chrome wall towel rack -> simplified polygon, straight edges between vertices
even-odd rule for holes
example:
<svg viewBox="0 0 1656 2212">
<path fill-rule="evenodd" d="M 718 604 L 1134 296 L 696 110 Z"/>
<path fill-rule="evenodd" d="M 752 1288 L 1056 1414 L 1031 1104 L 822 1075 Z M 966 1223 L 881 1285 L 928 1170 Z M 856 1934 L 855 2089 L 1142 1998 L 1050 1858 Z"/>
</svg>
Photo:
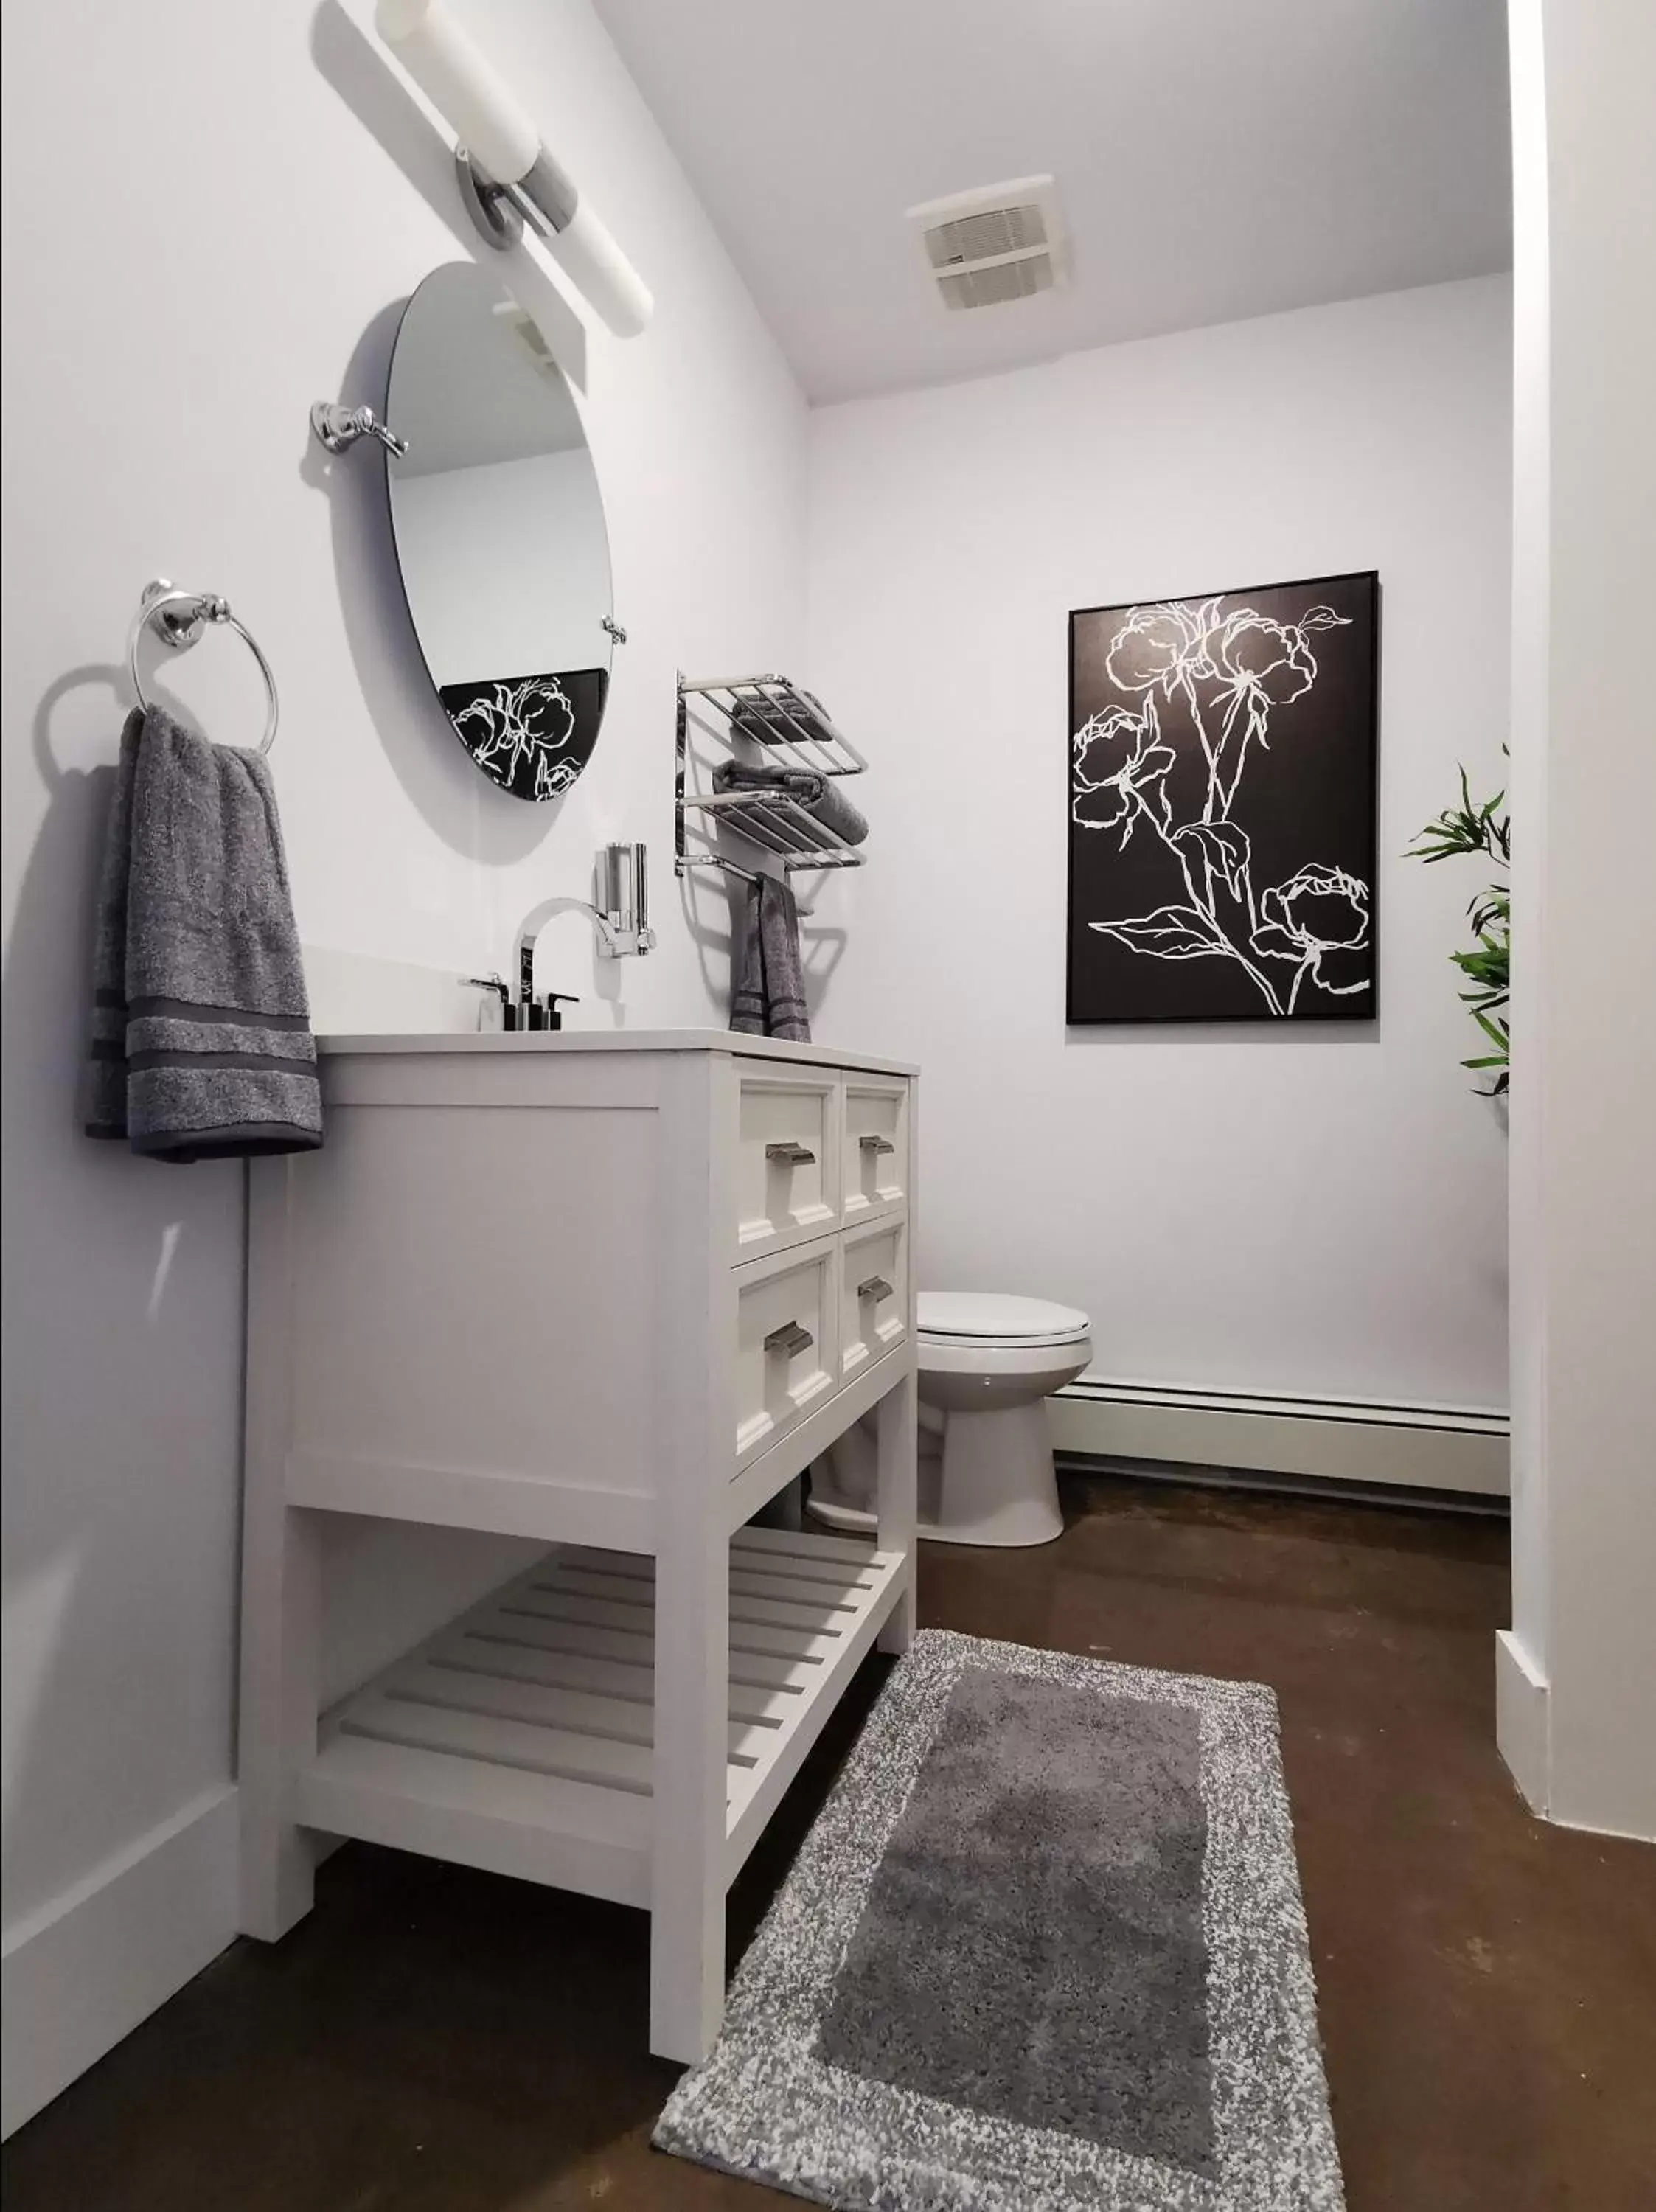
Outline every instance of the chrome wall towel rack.
<svg viewBox="0 0 1656 2212">
<path fill-rule="evenodd" d="M 277 728 L 279 710 L 277 690 L 273 672 L 260 647 L 221 595 L 180 589 L 162 578 L 147 584 L 129 632 L 127 652 L 128 671 L 138 705 L 148 711 L 152 703 L 144 694 L 138 670 L 138 647 L 147 628 L 173 651 L 185 651 L 196 643 L 208 623 L 221 624 L 237 632 L 251 651 L 266 686 L 268 706 L 264 731 L 258 750 L 264 755 L 270 750 Z"/>
<path fill-rule="evenodd" d="M 817 818 L 806 802 L 785 792 L 695 790 L 689 785 L 690 722 L 721 750 L 761 756 L 767 764 L 824 778 L 861 774 L 868 763 L 820 707 L 789 679 L 775 673 L 726 678 L 680 679 L 677 721 L 676 872 L 707 866 L 751 884 L 755 872 L 719 851 L 691 851 L 685 838 L 688 818 L 709 835 L 719 828 L 733 830 L 751 845 L 779 859 L 786 873 L 860 866 L 865 855 Z"/>
<path fill-rule="evenodd" d="M 786 678 L 773 674 L 729 678 L 681 679 L 681 694 L 708 702 L 725 727 L 727 742 L 741 733 L 743 719 L 764 722 L 766 755 L 778 765 L 834 776 L 864 772 L 868 763 L 822 709 Z"/>
</svg>

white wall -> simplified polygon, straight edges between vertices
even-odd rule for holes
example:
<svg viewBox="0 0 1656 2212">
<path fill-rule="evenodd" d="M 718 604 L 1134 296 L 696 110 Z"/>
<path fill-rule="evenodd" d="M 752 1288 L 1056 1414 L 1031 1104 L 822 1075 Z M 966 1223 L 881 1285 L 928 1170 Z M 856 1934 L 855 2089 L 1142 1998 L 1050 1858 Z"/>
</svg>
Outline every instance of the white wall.
<svg viewBox="0 0 1656 2212">
<path fill-rule="evenodd" d="M 1531 1033 L 1545 888 L 1549 623 L 1550 362 L 1545 114 L 1539 0 L 1510 0 L 1508 13 L 1514 228 L 1513 392 L 1512 797 L 1523 831 L 1516 842 L 1512 873 L 1518 967 L 1512 1017 Z M 1544 1256 L 1539 1235 L 1540 1121 L 1534 1089 L 1526 1081 L 1510 1110 L 1509 1269 L 1510 1466 L 1513 1611 L 1530 1648 L 1498 1647 L 1498 1733 L 1505 1755 L 1532 1802 L 1544 1806 L 1546 1796 L 1544 1650 L 1547 1587 L 1545 1468 L 1539 1446 L 1544 1409 L 1541 1329 Z"/>
<path fill-rule="evenodd" d="M 658 860 L 658 954 L 597 974 L 585 926 L 563 919 L 547 939 L 547 977 L 597 997 L 584 1018 L 695 1021 L 725 964 L 670 891 L 674 673 L 680 663 L 790 665 L 799 654 L 803 409 L 792 380 L 585 0 L 471 0 L 467 14 L 656 289 L 655 325 L 628 347 L 596 331 L 588 342 L 589 425 L 609 507 L 618 616 L 630 630 L 595 763 L 562 807 L 530 808 L 498 793 L 467 761 L 422 679 L 391 566 L 378 455 L 365 448 L 329 463 L 307 436 L 306 410 L 318 397 L 379 399 L 394 308 L 432 265 L 472 251 L 444 146 L 339 8 L 297 0 L 253 9 L 181 0 L 167 15 L 67 0 L 5 15 L 7 352 L 4 731 L 7 1336 L 5 1585 L 7 1991 L 24 1972 L 32 2000 L 7 2055 L 12 2121 L 228 1939 L 228 1884 L 204 1881 L 176 1825 L 197 1803 L 227 1838 L 221 1794 L 230 1773 L 239 1457 L 243 1177 L 234 1166 L 161 1167 L 82 1139 L 74 1119 L 96 837 L 127 684 L 119 660 L 140 586 L 155 573 L 227 592 L 268 651 L 282 686 L 282 726 L 273 757 L 302 933 L 309 942 L 465 973 L 506 964 L 516 918 L 548 892 L 586 893 L 594 846 L 612 835 L 647 837 Z M 168 674 L 227 738 L 257 728 L 258 699 L 229 639 L 215 635 Z M 134 1913 L 166 1931 L 135 1987 L 112 1972 Z M 64 1929 L 105 1892 L 132 1905 L 76 1951 Z M 75 1955 L 73 2031 L 54 2044 L 40 2009 L 69 1995 L 53 1960 Z M 374 1586 L 373 1547 L 355 1531 L 347 1543 L 360 1589 Z M 180 1869 L 172 1887 L 121 1884 L 149 1861 Z M 349 1632 L 334 1647 L 370 1659 Z"/>
<path fill-rule="evenodd" d="M 1476 878 L 1399 857 L 1416 830 L 1453 797 L 1458 758 L 1479 785 L 1499 783 L 1507 703 L 1509 289 L 1496 279 L 1429 289 L 1089 353 L 991 380 L 833 407 L 812 415 L 809 623 L 812 681 L 870 755 L 871 866 L 832 882 L 817 899 L 820 1036 L 910 1054 L 923 1064 L 926 1181 L 921 1279 L 937 1287 L 980 1285 L 1063 1298 L 1091 1314 L 1100 1376 L 1477 1407 L 1504 1404 L 1504 1131 L 1457 1064 L 1476 1048 L 1448 963 Z M 1321 1030 L 1064 1028 L 1067 611 L 1374 567 L 1381 575 L 1380 1021 Z"/>
<path fill-rule="evenodd" d="M 588 454 L 571 450 L 411 476 L 399 481 L 395 492 L 397 550 L 420 623 L 422 647 L 438 684 L 451 684 L 546 672 L 569 672 L 608 665 L 611 646 L 600 622 L 611 610 L 601 495 Z"/>
<path fill-rule="evenodd" d="M 1649 922 L 1649 823 L 1656 816 L 1656 753 L 1644 636 L 1656 574 L 1656 465 L 1649 410 L 1656 317 L 1647 272 L 1656 264 L 1656 149 L 1647 110 L 1656 72 L 1656 18 L 1645 0 L 1513 0 L 1512 26 L 1518 304 L 1515 581 L 1520 714 L 1514 724 L 1522 867 L 1515 881 L 1513 1178 L 1514 1630 L 1500 1651 L 1501 1747 L 1531 1800 L 1561 1822 L 1656 1838 L 1656 1455 L 1648 1403 L 1650 1346 L 1656 1319 L 1656 1164 L 1651 1147 L 1656 949 Z"/>
</svg>

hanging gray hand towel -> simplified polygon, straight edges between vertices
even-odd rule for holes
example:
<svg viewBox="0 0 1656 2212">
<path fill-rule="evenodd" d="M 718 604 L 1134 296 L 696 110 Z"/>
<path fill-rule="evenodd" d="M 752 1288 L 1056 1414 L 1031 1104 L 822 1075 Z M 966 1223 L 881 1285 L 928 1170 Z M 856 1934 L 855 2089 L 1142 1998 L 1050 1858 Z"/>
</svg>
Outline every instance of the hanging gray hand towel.
<svg viewBox="0 0 1656 2212">
<path fill-rule="evenodd" d="M 809 1042 L 810 1032 L 804 996 L 797 902 L 785 879 L 761 875 L 749 887 L 733 950 L 732 1031 Z"/>
<path fill-rule="evenodd" d="M 154 707 L 132 712 L 123 731 L 115 796 L 109 817 L 96 928 L 94 1012 L 86 1130 L 94 1137 L 126 1139 L 136 1152 L 177 1163 L 311 1150 L 323 1142 L 315 1050 L 274 792 L 267 763 L 259 753 L 213 744 Z"/>
</svg>

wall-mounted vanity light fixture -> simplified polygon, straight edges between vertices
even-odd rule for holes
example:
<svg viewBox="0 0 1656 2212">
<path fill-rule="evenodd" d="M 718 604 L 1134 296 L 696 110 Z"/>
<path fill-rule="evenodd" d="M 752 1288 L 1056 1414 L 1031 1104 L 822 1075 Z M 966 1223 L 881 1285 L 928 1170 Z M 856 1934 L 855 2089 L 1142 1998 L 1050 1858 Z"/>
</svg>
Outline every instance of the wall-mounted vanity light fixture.
<svg viewBox="0 0 1656 2212">
<path fill-rule="evenodd" d="M 602 222 L 542 143 L 535 125 L 487 59 L 438 0 L 378 0 L 374 21 L 377 33 L 458 134 L 456 161 L 462 191 L 478 231 L 491 244 L 504 251 L 519 241 L 525 221 L 545 241 L 560 266 L 616 336 L 628 337 L 643 331 L 653 313 L 652 295 Z"/>
</svg>

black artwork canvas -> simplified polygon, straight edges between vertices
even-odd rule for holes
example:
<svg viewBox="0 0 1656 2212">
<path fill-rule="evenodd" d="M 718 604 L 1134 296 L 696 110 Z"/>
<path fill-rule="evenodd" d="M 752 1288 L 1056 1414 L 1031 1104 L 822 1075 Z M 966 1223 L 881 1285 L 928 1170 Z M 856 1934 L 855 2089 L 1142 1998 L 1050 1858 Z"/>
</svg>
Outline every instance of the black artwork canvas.
<svg viewBox="0 0 1656 2212">
<path fill-rule="evenodd" d="M 1375 919 L 1378 580 L 1369 571 L 1198 598 L 1071 613 L 1067 1019 L 1069 1023 L 1368 1019 L 1378 1010 Z"/>
<path fill-rule="evenodd" d="M 440 685 L 438 694 L 458 736 L 480 769 L 514 797 L 539 803 L 561 795 L 579 776 L 593 751 L 607 692 L 609 671 L 595 668 L 511 678 Z"/>
</svg>

